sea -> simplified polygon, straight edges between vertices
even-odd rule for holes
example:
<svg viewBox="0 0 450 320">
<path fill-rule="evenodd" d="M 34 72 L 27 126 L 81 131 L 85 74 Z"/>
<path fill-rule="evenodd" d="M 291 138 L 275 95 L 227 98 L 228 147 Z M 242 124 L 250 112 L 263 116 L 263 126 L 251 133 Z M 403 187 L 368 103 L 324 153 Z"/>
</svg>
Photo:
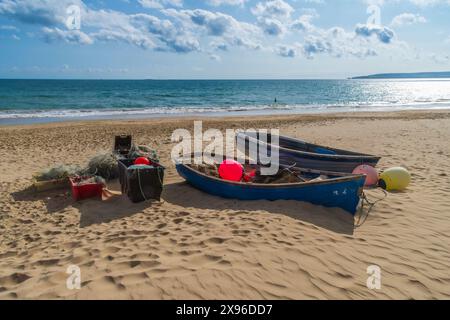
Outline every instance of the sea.
<svg viewBox="0 0 450 320">
<path fill-rule="evenodd" d="M 15 80 L 1 79 L 0 84 L 0 125 L 54 122 L 59 121 L 99 119 L 136 119 L 173 116 L 221 116 L 328 113 L 344 112 L 416 110 L 423 109 L 450 109 L 450 79 L 340 80 Z"/>
</svg>

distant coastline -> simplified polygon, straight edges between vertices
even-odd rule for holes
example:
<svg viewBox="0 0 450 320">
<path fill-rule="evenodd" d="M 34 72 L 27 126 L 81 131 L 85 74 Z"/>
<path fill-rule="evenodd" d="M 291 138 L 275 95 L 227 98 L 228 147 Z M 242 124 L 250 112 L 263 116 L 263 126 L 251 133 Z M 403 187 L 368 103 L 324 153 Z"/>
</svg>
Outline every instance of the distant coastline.
<svg viewBox="0 0 450 320">
<path fill-rule="evenodd" d="M 364 76 L 353 77 L 350 79 L 411 79 L 416 78 L 423 79 L 440 78 L 438 79 L 446 78 L 450 78 L 450 71 L 445 71 L 447 72 L 430 72 L 408 73 L 392 73 L 376 74 Z"/>
</svg>

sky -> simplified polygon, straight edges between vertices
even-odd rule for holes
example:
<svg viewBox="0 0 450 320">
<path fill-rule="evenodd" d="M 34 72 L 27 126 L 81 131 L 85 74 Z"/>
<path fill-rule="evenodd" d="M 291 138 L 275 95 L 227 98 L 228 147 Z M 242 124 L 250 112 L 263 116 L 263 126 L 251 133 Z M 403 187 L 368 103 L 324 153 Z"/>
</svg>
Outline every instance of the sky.
<svg viewBox="0 0 450 320">
<path fill-rule="evenodd" d="M 390 72 L 450 71 L 450 0 L 200 0 L 0 0 L 0 78 L 67 79 L 301 79 L 310 78 L 331 79 Z"/>
</svg>

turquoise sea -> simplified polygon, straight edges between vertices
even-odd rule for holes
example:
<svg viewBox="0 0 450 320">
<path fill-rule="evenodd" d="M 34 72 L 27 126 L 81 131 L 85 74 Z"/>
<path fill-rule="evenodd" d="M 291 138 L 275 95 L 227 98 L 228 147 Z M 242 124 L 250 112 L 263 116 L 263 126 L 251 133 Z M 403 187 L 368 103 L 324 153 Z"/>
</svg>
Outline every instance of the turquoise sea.
<svg viewBox="0 0 450 320">
<path fill-rule="evenodd" d="M 338 112 L 361 111 L 379 111 L 450 108 L 450 79 L 360 80 L 8 80 L 0 80 L 0 124 L 45 122 L 82 119 L 140 118 L 161 116 L 206 115 L 273 114 Z"/>
</svg>

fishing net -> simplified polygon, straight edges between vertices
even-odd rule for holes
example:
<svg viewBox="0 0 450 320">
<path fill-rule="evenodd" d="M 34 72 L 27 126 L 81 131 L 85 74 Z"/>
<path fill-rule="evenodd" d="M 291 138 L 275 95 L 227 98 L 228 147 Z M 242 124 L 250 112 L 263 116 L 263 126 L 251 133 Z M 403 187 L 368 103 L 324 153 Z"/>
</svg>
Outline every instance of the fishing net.
<svg viewBox="0 0 450 320">
<path fill-rule="evenodd" d="M 92 158 L 88 163 L 87 170 L 90 174 L 99 176 L 107 180 L 112 180 L 118 178 L 119 174 L 119 170 L 117 161 L 117 157 L 111 153 L 103 153 L 105 154 L 100 154 Z"/>
<path fill-rule="evenodd" d="M 129 155 L 128 153 L 128 158 L 133 159 L 135 159 L 141 157 L 146 157 L 153 161 L 154 162 L 159 163 L 160 160 L 157 151 L 147 146 L 139 145 L 133 145 L 130 150 Z"/>
<path fill-rule="evenodd" d="M 99 176 L 90 176 L 92 177 L 88 177 L 80 178 L 80 179 L 76 181 L 76 185 L 79 186 L 81 186 L 91 184 L 100 184 L 104 186 L 106 186 L 106 180 L 103 178 Z"/>
<path fill-rule="evenodd" d="M 107 153 L 103 154 L 100 154 L 92 158 L 85 169 L 76 165 L 59 165 L 46 169 L 34 176 L 37 182 L 65 179 L 69 177 L 90 175 L 102 177 L 103 179 L 110 180 L 117 178 L 119 174 L 117 159 L 115 155 L 111 153 Z"/>
<path fill-rule="evenodd" d="M 102 153 L 95 156 L 88 162 L 87 167 L 83 168 L 75 165 L 60 165 L 46 169 L 36 175 L 35 178 L 38 182 L 64 179 L 69 177 L 80 176 L 98 176 L 106 180 L 112 180 L 119 177 L 118 156 L 117 154 L 109 152 L 110 153 Z M 159 163 L 159 158 L 156 150 L 146 146 L 133 145 L 128 156 L 131 159 L 135 159 L 139 157 L 146 157 L 154 162 Z"/>
<path fill-rule="evenodd" d="M 217 166 L 205 164 L 198 165 L 194 164 L 192 165 L 190 165 L 190 167 L 197 171 L 198 171 L 212 177 L 220 178 Z"/>
<path fill-rule="evenodd" d="M 46 169 L 42 171 L 35 176 L 36 180 L 40 182 L 44 181 L 59 180 L 67 178 L 71 176 L 74 176 L 79 175 L 83 173 L 83 169 L 81 167 L 74 165 L 59 165 L 54 167 Z"/>
<path fill-rule="evenodd" d="M 257 175 L 253 181 L 254 183 L 271 184 L 282 184 L 295 183 L 304 182 L 304 179 L 303 179 L 295 174 L 286 170 L 280 170 L 276 175 L 270 176 L 265 176 Z"/>
</svg>

